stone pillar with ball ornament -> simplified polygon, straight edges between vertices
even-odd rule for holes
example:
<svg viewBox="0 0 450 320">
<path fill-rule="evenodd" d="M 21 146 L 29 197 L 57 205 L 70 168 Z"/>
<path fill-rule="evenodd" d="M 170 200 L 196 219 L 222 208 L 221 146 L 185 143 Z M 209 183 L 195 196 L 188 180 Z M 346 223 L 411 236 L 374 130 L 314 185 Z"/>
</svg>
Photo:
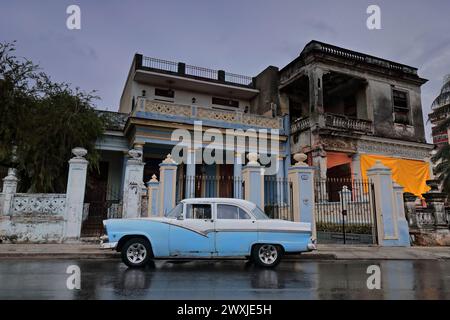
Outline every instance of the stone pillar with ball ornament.
<svg viewBox="0 0 450 320">
<path fill-rule="evenodd" d="M 244 199 L 254 203 L 258 206 L 264 211 L 264 169 L 258 162 L 259 155 L 256 153 L 248 153 L 247 157 L 249 161 L 246 166 L 242 170 L 244 185 Z"/>
<path fill-rule="evenodd" d="M 314 176 L 315 168 L 307 165 L 305 162 L 307 160 L 307 156 L 302 153 L 296 153 L 294 156 L 295 164 L 289 168 L 288 175 L 288 180 L 292 185 L 292 193 L 291 191 L 292 198 L 290 201 L 294 215 L 294 221 L 301 222 L 310 223 L 312 228 L 313 236 L 315 239 L 316 233 L 314 211 L 315 200 L 314 197 Z"/>
<path fill-rule="evenodd" d="M 142 197 L 145 193 L 147 189 L 143 181 L 144 167 L 145 164 L 142 160 L 142 151 L 138 149 L 131 149 L 128 153 L 129 157 L 127 160 L 125 171 L 123 191 L 123 218 L 138 218 L 141 214 L 141 205 Z"/>
<path fill-rule="evenodd" d="M 156 175 L 153 175 L 151 179 L 147 182 L 148 194 L 148 217 L 151 217 L 158 216 L 159 211 L 158 210 L 158 205 L 159 199 L 158 195 L 159 191 L 159 182 L 157 179 Z"/>
<path fill-rule="evenodd" d="M 80 237 L 84 202 L 88 161 L 84 158 L 87 154 L 87 150 L 83 148 L 73 148 L 72 152 L 74 156 L 69 162 L 69 172 L 67 185 L 65 211 L 64 236 L 64 240 L 67 242 L 74 241 L 78 241 Z"/>
</svg>

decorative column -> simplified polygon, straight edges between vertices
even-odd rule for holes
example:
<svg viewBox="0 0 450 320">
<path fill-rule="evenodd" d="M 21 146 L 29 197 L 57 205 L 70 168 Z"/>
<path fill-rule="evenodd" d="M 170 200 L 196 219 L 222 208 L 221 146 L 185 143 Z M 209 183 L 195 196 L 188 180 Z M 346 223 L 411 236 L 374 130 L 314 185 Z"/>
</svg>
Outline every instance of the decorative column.
<svg viewBox="0 0 450 320">
<path fill-rule="evenodd" d="M 234 170 L 233 174 L 234 176 L 234 187 L 233 185 L 234 191 L 234 198 L 238 199 L 242 199 L 243 198 L 242 189 L 242 182 L 243 184 L 242 177 L 242 154 L 238 152 L 235 152 L 234 157 Z"/>
<path fill-rule="evenodd" d="M 249 153 L 247 157 L 249 161 L 242 171 L 243 178 L 244 182 L 244 199 L 254 203 L 258 206 L 264 211 L 264 169 L 258 162 L 259 157 L 257 153 Z"/>
<path fill-rule="evenodd" d="M 136 218 L 140 217 L 141 213 L 141 204 L 143 192 L 145 192 L 145 186 L 143 182 L 144 164 L 142 160 L 142 151 L 135 149 L 131 149 L 128 153 L 129 157 L 127 160 L 125 171 L 123 195 L 123 218 Z"/>
<path fill-rule="evenodd" d="M 377 161 L 373 167 L 367 170 L 367 175 L 369 179 L 374 185 L 376 218 L 378 243 L 381 246 L 410 246 L 409 231 L 405 233 L 405 223 L 398 222 L 402 220 L 401 214 L 398 211 L 398 204 L 396 200 L 397 196 L 395 194 L 391 170 L 383 165 L 380 161 Z M 407 223 L 406 228 L 408 228 Z"/>
<path fill-rule="evenodd" d="M 0 213 L 1 214 L 5 216 L 9 214 L 11 207 L 13 201 L 14 195 L 17 191 L 18 179 L 16 176 L 16 169 L 12 168 L 8 168 L 8 174 L 3 180 L 3 188 L 2 193 L 4 194 L 3 207 L 3 212 Z"/>
<path fill-rule="evenodd" d="M 158 204 L 159 200 L 158 196 L 159 190 L 159 183 L 157 179 L 156 175 L 153 175 L 150 181 L 147 182 L 148 202 L 148 217 L 158 216 L 159 213 L 158 208 Z"/>
<path fill-rule="evenodd" d="M 196 153 L 195 149 L 191 148 L 187 148 L 187 153 L 186 174 L 185 197 L 187 199 L 196 197 L 195 196 L 195 191 L 196 159 Z"/>
<path fill-rule="evenodd" d="M 294 214 L 294 221 L 301 222 L 310 223 L 312 229 L 313 237 L 316 238 L 316 233 L 314 209 L 315 204 L 314 193 L 314 172 L 315 168 L 309 166 L 305 163 L 307 156 L 301 152 L 294 155 L 296 163 L 289 168 L 288 179 L 290 183 L 292 183 L 292 197 L 291 203 Z"/>
<path fill-rule="evenodd" d="M 71 150 L 75 156 L 69 162 L 69 171 L 66 194 L 65 214 L 64 237 L 65 241 L 77 241 L 80 237 L 84 203 L 85 192 L 88 161 L 84 158 L 87 154 L 87 150 L 83 148 L 75 148 Z"/>
<path fill-rule="evenodd" d="M 175 207 L 176 201 L 176 179 L 177 165 L 169 153 L 166 158 L 160 165 L 160 184 L 158 210 L 159 208 L 159 216 L 163 216 Z"/>
</svg>

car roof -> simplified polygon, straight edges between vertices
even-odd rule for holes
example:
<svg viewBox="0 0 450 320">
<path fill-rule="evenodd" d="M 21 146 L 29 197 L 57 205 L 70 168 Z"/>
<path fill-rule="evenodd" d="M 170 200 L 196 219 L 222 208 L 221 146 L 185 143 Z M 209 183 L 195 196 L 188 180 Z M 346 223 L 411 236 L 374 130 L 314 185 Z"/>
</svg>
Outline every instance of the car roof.
<svg viewBox="0 0 450 320">
<path fill-rule="evenodd" d="M 185 199 L 180 202 L 190 204 L 194 203 L 199 204 L 215 203 L 230 204 L 237 205 L 246 208 L 247 210 L 251 210 L 255 208 L 257 206 L 253 203 L 242 199 L 228 198 L 193 198 L 189 199 Z"/>
</svg>

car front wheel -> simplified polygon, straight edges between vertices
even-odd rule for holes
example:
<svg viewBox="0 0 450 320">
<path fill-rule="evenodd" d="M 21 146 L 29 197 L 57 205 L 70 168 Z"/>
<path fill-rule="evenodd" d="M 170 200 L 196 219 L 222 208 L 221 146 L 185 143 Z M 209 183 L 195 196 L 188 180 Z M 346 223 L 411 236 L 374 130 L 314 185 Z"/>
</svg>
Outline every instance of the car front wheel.
<svg viewBox="0 0 450 320">
<path fill-rule="evenodd" d="M 269 244 L 262 244 L 254 246 L 252 254 L 253 261 L 255 261 L 259 266 L 266 267 L 274 267 L 281 261 L 282 255 L 282 251 L 281 247 L 275 245 Z"/>
<path fill-rule="evenodd" d="M 151 248 L 149 243 L 147 240 L 140 238 L 134 238 L 127 241 L 123 247 L 121 253 L 122 261 L 129 267 L 144 267 L 148 262 L 151 258 L 152 253 L 151 252 Z"/>
</svg>

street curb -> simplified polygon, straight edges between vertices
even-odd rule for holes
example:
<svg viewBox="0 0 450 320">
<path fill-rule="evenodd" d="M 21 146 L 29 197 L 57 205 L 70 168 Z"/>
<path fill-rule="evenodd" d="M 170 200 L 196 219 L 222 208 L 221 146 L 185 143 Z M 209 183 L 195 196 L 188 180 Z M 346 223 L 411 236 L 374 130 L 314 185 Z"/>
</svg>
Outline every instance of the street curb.
<svg viewBox="0 0 450 320">
<path fill-rule="evenodd" d="M 18 253 L 12 252 L 10 253 L 0 253 L 0 259 L 34 259 L 38 260 L 59 259 L 57 260 L 66 259 L 78 259 L 97 260 L 101 260 L 120 259 L 120 253 L 113 252 L 109 253 L 42 253 Z M 335 254 L 309 254 L 308 255 L 294 256 L 287 256 L 283 259 L 286 261 L 294 261 L 317 260 L 338 260 Z M 227 259 L 220 259 L 220 258 L 216 260 L 229 260 Z M 246 260 L 244 259 L 232 259 L 235 260 Z"/>
</svg>

